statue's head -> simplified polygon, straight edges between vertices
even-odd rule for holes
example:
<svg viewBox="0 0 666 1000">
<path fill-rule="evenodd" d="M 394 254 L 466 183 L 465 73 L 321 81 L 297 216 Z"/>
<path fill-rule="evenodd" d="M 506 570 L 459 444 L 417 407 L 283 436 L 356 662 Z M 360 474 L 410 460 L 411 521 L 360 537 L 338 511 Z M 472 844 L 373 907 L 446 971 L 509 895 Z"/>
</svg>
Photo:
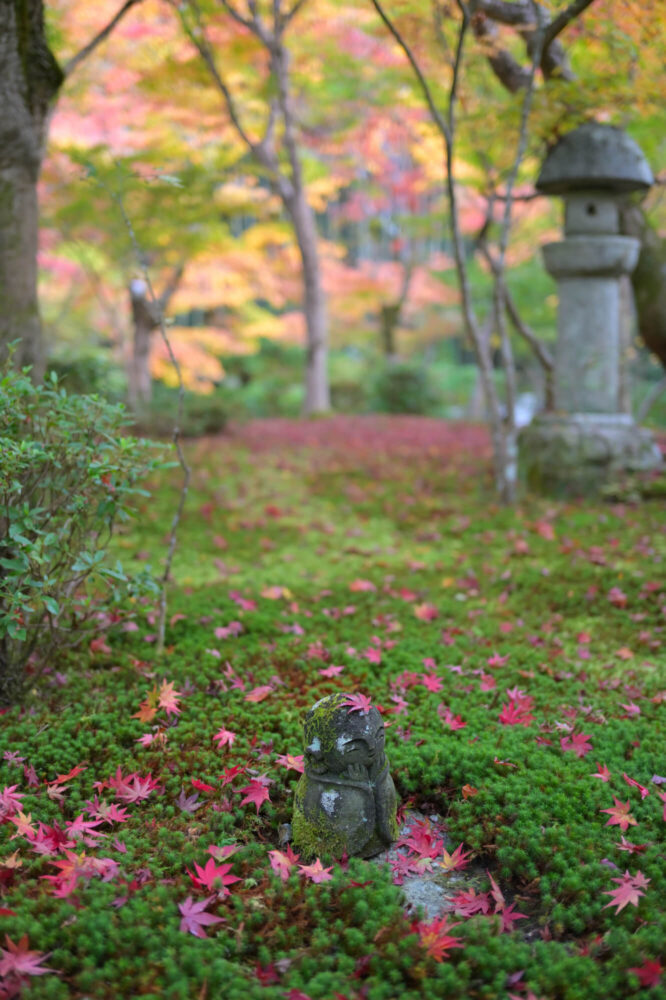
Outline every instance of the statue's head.
<svg viewBox="0 0 666 1000">
<path fill-rule="evenodd" d="M 340 692 L 320 699 L 307 714 L 304 726 L 305 750 L 305 765 L 307 770 L 314 774 L 330 774 L 345 777 L 350 767 L 363 766 L 373 775 L 377 774 L 385 764 L 384 749 L 385 737 L 384 724 L 379 711 L 373 706 L 364 712 L 356 710 L 347 703 L 349 696 Z"/>
</svg>

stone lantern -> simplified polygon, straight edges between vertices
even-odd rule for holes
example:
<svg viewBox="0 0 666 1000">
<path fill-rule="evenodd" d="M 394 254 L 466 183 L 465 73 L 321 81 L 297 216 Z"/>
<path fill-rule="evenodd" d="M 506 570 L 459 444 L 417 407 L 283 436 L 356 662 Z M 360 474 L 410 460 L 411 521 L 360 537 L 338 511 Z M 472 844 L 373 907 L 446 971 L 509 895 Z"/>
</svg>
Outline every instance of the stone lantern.
<svg viewBox="0 0 666 1000">
<path fill-rule="evenodd" d="M 640 246 L 638 239 L 620 235 L 620 204 L 627 193 L 646 190 L 654 183 L 651 171 L 639 147 L 622 130 L 590 121 L 564 136 L 547 155 L 535 187 L 542 193 L 564 197 L 564 239 L 543 246 L 544 265 L 558 283 L 559 302 L 557 343 L 554 354 L 553 411 L 539 416 L 521 435 L 520 454 L 527 481 L 532 488 L 558 495 L 577 495 L 597 492 L 611 476 L 622 471 L 651 469 L 661 462 L 660 452 L 649 432 L 637 426 L 631 415 L 620 411 L 621 339 L 620 281 L 636 267 Z"/>
</svg>

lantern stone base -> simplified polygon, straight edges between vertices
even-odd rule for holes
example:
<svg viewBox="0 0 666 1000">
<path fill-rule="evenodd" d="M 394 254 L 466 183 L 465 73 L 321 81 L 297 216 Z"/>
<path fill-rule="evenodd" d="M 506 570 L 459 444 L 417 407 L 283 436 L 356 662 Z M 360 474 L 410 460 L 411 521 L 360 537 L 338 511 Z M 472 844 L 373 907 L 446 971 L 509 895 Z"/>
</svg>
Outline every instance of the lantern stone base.
<svg viewBox="0 0 666 1000">
<path fill-rule="evenodd" d="M 621 473 L 654 470 L 662 465 L 661 452 L 649 431 L 636 425 L 632 417 L 625 414 L 579 413 L 575 414 L 542 414 L 520 433 L 519 446 L 521 474 L 529 489 L 539 493 L 559 497 L 593 496 Z"/>
</svg>

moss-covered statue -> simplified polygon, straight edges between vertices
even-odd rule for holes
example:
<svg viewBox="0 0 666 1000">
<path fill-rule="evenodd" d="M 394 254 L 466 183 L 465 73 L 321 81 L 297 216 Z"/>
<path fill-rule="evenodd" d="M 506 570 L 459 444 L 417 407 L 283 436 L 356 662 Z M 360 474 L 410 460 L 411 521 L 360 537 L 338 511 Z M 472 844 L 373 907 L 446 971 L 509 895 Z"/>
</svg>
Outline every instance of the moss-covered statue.
<svg viewBox="0 0 666 1000">
<path fill-rule="evenodd" d="M 306 855 L 313 856 L 322 854 L 370 857 L 388 848 L 398 835 L 396 818 L 397 798 L 384 749 L 385 735 L 382 717 L 365 696 L 337 693 L 321 699 L 307 713 L 304 725 L 305 751 L 305 770 L 296 788 L 292 830 L 294 846 Z"/>
</svg>

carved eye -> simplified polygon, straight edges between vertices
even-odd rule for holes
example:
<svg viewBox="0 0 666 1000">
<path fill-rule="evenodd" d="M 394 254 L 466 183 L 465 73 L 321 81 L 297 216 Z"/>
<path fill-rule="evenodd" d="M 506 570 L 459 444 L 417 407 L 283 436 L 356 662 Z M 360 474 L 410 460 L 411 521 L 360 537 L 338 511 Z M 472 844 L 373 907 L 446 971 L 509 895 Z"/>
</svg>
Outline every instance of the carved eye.
<svg viewBox="0 0 666 1000">
<path fill-rule="evenodd" d="M 364 740 L 357 739 L 359 740 L 352 740 L 348 742 L 344 745 L 343 752 L 346 754 L 357 751 L 367 752 L 367 745 Z"/>
</svg>

